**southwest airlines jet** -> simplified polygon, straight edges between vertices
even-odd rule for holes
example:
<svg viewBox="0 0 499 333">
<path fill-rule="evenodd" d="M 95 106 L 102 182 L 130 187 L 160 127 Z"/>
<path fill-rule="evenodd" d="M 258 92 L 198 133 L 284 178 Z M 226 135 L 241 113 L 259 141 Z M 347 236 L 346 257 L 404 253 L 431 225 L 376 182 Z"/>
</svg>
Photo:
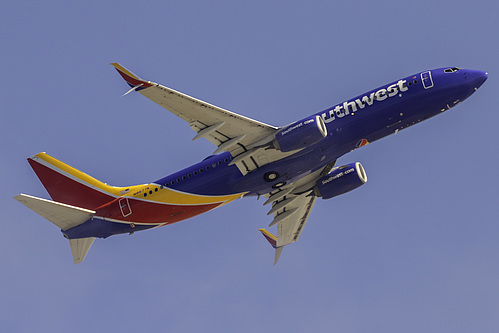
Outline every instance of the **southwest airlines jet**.
<svg viewBox="0 0 499 333">
<path fill-rule="evenodd" d="M 172 224 L 206 212 L 243 197 L 265 197 L 272 220 L 268 227 L 276 227 L 275 235 L 264 229 L 259 230 L 275 249 L 276 264 L 284 247 L 298 240 L 317 198 L 329 199 L 350 191 L 366 183 L 366 172 L 359 162 L 335 166 L 337 159 L 349 152 L 446 111 L 468 98 L 484 83 L 488 76 L 487 72 L 450 67 L 426 71 L 402 78 L 287 125 L 277 127 L 260 122 L 221 108 L 150 81 L 143 80 L 117 63 L 112 64 L 131 88 L 126 94 L 136 91 L 185 121 L 195 133 L 193 140 L 204 138 L 216 146 L 213 154 L 200 162 L 170 175 L 146 184 L 122 187 L 110 186 L 44 153 L 40 153 L 27 160 L 53 200 L 48 200 L 23 194 L 13 197 L 60 228 L 63 234 L 69 241 L 75 264 L 82 262 L 95 239 L 144 230 Z"/>
</svg>

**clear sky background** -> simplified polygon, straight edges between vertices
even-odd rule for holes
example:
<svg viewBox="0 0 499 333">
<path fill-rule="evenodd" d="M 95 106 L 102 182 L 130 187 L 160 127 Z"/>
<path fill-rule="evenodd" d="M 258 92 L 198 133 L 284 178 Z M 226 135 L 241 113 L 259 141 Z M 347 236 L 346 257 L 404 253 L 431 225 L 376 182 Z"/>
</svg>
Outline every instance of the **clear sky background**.
<svg viewBox="0 0 499 333">
<path fill-rule="evenodd" d="M 1 140 L 0 151 L 2 229 L 0 245 L 0 331 L 5 332 L 140 332 L 153 331 L 176 332 L 497 332 L 499 325 L 499 182 L 497 174 L 499 45 L 498 4 L 493 1 L 271 1 L 5 1 L 0 5 L 1 57 L 0 66 Z M 366 185 L 337 199 L 318 200 L 299 242 L 285 248 L 278 266 L 273 266 L 273 250 L 257 230 L 270 222 L 263 200 L 245 199 L 175 225 L 154 230 L 96 240 L 83 264 L 74 265 L 69 246 L 56 227 L 11 198 L 19 192 L 50 198 L 25 160 L 42 150 L 107 183 L 120 186 L 150 182 L 203 159 L 215 149 L 208 141 L 190 141 L 194 134 L 185 123 L 139 94 L 121 95 L 129 89 L 109 63 L 117 61 L 143 77 L 252 118 L 274 125 L 283 125 L 410 74 L 439 67 L 454 66 L 489 71 L 490 78 L 470 99 L 444 114 L 342 157 L 339 163 L 362 162 L 370 179 Z"/>
</svg>

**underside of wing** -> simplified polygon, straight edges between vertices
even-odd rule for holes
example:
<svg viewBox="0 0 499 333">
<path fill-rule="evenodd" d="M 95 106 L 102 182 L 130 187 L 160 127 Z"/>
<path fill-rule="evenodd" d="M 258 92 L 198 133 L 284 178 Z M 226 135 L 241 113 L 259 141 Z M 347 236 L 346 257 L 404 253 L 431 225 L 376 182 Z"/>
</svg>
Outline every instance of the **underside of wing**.
<svg viewBox="0 0 499 333">
<path fill-rule="evenodd" d="M 269 210 L 268 215 L 273 215 L 274 218 L 268 227 L 277 226 L 277 235 L 275 236 L 264 229 L 259 229 L 267 240 L 275 249 L 275 264 L 279 260 L 282 250 L 285 246 L 297 241 L 301 234 L 309 217 L 317 198 L 315 188 L 316 180 L 328 173 L 334 166 L 336 161 L 333 161 L 324 167 L 289 185 L 278 189 L 266 195 L 267 200 L 263 205 L 272 204 L 272 208 Z"/>
<path fill-rule="evenodd" d="M 217 146 L 215 154 L 224 151 L 229 151 L 234 158 L 232 164 L 236 164 L 243 174 L 253 171 L 263 165 L 290 155 L 290 153 L 283 153 L 275 149 L 268 149 L 279 128 L 249 118 L 216 106 L 153 82 L 143 80 L 117 63 L 112 64 L 131 87 L 127 93 L 135 90 L 187 122 L 191 128 L 197 133 L 193 140 L 205 138 Z"/>
<path fill-rule="evenodd" d="M 277 226 L 277 236 L 273 235 L 265 229 L 260 229 L 260 230 L 269 243 L 276 249 L 274 265 L 278 261 L 284 246 L 288 245 L 298 240 L 311 212 L 317 197 L 312 192 L 299 195 L 289 193 L 278 199 L 274 203 L 272 208 L 269 213 L 274 214 L 274 219 L 268 227 Z M 283 193 L 278 192 L 273 195 L 279 195 Z"/>
<path fill-rule="evenodd" d="M 274 208 L 279 205 L 285 205 L 285 207 L 276 211 L 274 214 L 274 220 L 270 223 L 277 226 L 277 241 L 276 246 L 279 247 L 288 245 L 298 240 L 311 212 L 317 198 L 312 192 L 307 194 L 297 195 L 288 195 L 274 205 Z M 287 202 L 291 202 L 288 205 Z"/>
</svg>

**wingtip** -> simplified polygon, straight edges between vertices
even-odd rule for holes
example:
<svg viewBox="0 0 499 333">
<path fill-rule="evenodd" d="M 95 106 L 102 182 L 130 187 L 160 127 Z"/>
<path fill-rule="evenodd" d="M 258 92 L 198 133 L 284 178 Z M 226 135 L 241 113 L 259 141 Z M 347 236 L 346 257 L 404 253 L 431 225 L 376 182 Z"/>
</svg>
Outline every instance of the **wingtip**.
<svg viewBox="0 0 499 333">
<path fill-rule="evenodd" d="M 262 229 L 258 229 L 262 234 L 264 237 L 270 244 L 275 250 L 274 265 L 276 265 L 279 260 L 281 254 L 284 247 L 283 246 L 277 247 L 277 238 L 271 233 L 265 229 L 261 228 Z"/>
<path fill-rule="evenodd" d="M 131 87 L 135 87 L 135 90 L 137 90 L 145 88 L 152 86 L 150 83 L 142 79 L 138 76 L 121 65 L 119 63 L 115 62 L 116 63 L 110 63 L 118 72 L 122 77 Z"/>
<path fill-rule="evenodd" d="M 261 228 L 263 229 L 258 229 L 262 234 L 264 237 L 269 243 L 272 247 L 276 248 L 277 243 L 277 239 L 273 234 L 269 232 L 265 229 Z"/>
<path fill-rule="evenodd" d="M 112 65 L 115 69 L 119 71 L 127 73 L 125 72 L 127 72 L 131 74 L 133 74 L 125 68 L 123 66 L 116 62 L 113 63 L 110 63 L 110 65 Z"/>
</svg>

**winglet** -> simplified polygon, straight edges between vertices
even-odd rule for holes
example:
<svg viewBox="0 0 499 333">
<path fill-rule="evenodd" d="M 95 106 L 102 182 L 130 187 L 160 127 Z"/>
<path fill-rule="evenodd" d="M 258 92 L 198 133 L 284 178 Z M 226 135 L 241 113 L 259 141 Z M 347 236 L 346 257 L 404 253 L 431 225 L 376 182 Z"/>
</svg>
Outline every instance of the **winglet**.
<svg viewBox="0 0 499 333">
<path fill-rule="evenodd" d="M 139 90 L 147 88 L 152 86 L 153 85 L 149 82 L 142 79 L 133 73 L 122 66 L 118 63 L 111 63 L 111 65 L 115 67 L 115 68 L 127 83 L 131 87 L 135 90 Z"/>
<path fill-rule="evenodd" d="M 264 229 L 258 229 L 262 234 L 265 238 L 270 244 L 272 247 L 276 248 L 277 240 L 275 236 L 271 233 Z"/>
<path fill-rule="evenodd" d="M 265 238 L 271 245 L 275 250 L 275 256 L 274 265 L 277 264 L 281 254 L 284 247 L 284 246 L 277 247 L 276 245 L 277 243 L 277 238 L 271 233 L 264 229 L 259 229 L 259 230 Z"/>
</svg>

